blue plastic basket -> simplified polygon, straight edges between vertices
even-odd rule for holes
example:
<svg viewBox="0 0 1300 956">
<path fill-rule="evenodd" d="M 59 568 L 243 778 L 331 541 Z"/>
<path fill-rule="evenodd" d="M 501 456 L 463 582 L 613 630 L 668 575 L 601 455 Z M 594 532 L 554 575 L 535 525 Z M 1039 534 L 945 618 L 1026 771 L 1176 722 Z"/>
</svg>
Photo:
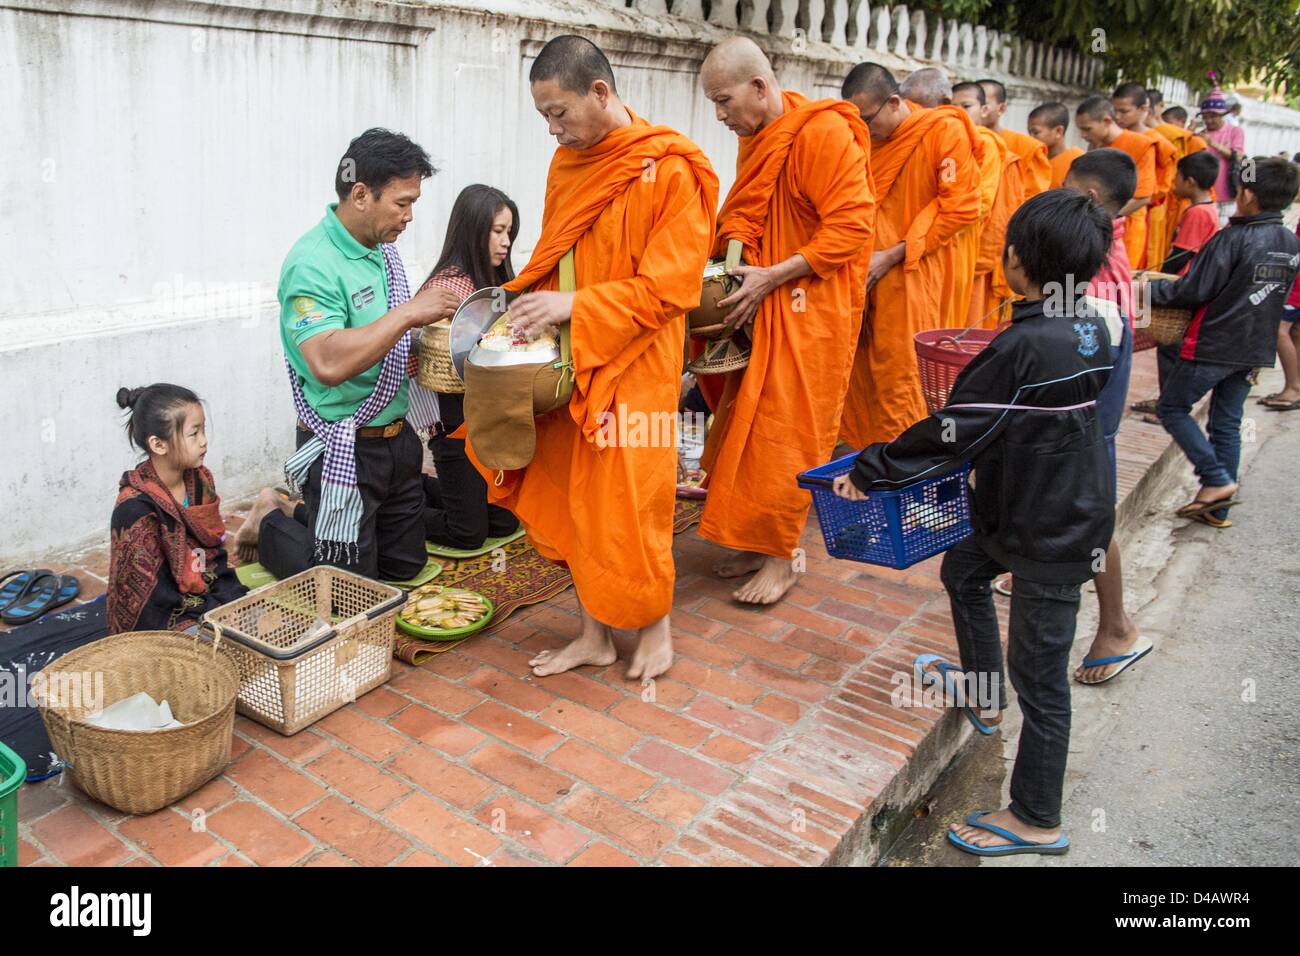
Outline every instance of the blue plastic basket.
<svg viewBox="0 0 1300 956">
<path fill-rule="evenodd" d="M 972 532 L 967 480 L 971 466 L 935 479 L 921 481 L 895 491 L 871 492 L 865 501 L 851 501 L 838 497 L 831 489 L 831 480 L 851 471 L 857 454 L 852 454 L 798 475 L 799 486 L 811 491 L 828 553 L 833 557 L 903 569 L 950 548 Z"/>
</svg>

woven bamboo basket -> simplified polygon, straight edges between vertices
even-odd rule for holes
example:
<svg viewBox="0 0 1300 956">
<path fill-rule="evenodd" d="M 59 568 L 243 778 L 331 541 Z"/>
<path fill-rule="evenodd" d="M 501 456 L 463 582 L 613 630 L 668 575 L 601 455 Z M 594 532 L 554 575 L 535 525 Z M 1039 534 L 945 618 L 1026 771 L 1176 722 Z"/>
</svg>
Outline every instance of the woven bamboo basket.
<svg viewBox="0 0 1300 956">
<path fill-rule="evenodd" d="M 229 762 L 239 678 L 230 661 L 199 636 L 167 631 L 122 632 L 70 652 L 43 669 L 41 685 L 33 691 L 53 749 L 76 784 L 90 796 L 125 813 L 146 814 L 171 805 L 219 774 Z M 84 716 L 143 690 L 159 701 L 166 700 L 183 727 L 150 731 L 128 731 L 103 728 L 88 722 Z"/>
<path fill-rule="evenodd" d="M 1146 316 L 1147 322 L 1141 325 L 1141 317 L 1135 325 L 1135 350 L 1140 337 L 1148 337 L 1158 345 L 1174 345 L 1182 342 L 1192 318 L 1192 311 L 1185 309 L 1157 307 L 1150 307 Z M 1175 280 L 1178 276 L 1155 271 L 1137 272 L 1136 277 L 1150 279 Z"/>
<path fill-rule="evenodd" d="M 262 587 L 203 616 L 203 626 L 218 634 L 220 645 L 239 672 L 238 712 L 288 737 L 389 680 L 398 614 L 408 596 L 401 589 L 329 566 L 319 566 Z M 331 624 L 328 631 L 306 640 L 304 634 L 319 617 Z"/>
<path fill-rule="evenodd" d="M 752 348 L 752 342 L 744 329 L 734 329 L 721 337 L 708 342 L 704 347 L 700 355 L 686 364 L 686 370 L 696 375 L 722 374 L 746 368 L 750 359 Z"/>
<path fill-rule="evenodd" d="M 429 325 L 422 330 L 419 341 L 419 357 L 417 375 L 417 383 L 426 389 L 449 394 L 464 394 L 465 387 L 453 364 L 449 347 L 450 321 L 444 320 Z"/>
</svg>

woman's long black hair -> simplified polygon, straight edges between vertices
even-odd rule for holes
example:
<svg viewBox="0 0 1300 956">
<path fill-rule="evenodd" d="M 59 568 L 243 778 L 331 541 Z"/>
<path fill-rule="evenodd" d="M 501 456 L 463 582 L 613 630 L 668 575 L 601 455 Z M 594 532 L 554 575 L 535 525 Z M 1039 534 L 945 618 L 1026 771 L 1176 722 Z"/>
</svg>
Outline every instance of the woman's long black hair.
<svg viewBox="0 0 1300 956">
<path fill-rule="evenodd" d="M 440 257 L 430 273 L 430 278 L 449 266 L 457 266 L 470 277 L 476 289 L 501 285 L 515 276 L 511 256 L 520 226 L 517 206 L 505 193 L 495 187 L 474 183 L 464 188 L 457 197 L 451 211 L 444 244 Z M 510 209 L 512 220 L 509 235 L 511 245 L 506 257 L 500 266 L 493 267 L 488 250 L 488 240 L 494 219 L 503 207 Z"/>
</svg>

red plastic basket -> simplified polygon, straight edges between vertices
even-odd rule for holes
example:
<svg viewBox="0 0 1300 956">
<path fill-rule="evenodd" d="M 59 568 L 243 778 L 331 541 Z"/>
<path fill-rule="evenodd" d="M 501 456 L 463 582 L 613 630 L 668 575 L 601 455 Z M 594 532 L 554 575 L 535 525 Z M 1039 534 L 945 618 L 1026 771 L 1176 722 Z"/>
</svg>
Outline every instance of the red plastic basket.
<svg viewBox="0 0 1300 956">
<path fill-rule="evenodd" d="M 946 328 L 918 332 L 914 338 L 922 390 L 929 412 L 937 411 L 946 404 L 956 378 L 971 360 L 999 334 L 1000 329 L 975 328 L 964 330 Z"/>
</svg>

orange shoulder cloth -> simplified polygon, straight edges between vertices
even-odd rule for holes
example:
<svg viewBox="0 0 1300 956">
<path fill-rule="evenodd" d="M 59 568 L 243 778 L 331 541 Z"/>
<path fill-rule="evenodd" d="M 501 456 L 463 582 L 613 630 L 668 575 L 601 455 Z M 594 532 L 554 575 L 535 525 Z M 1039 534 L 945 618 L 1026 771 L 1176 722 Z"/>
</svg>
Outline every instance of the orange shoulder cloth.
<svg viewBox="0 0 1300 956">
<path fill-rule="evenodd" d="M 669 127 L 652 125 L 628 109 L 633 121 L 631 125 L 613 130 L 591 149 L 581 150 L 560 146 L 555 152 L 548 172 L 541 235 L 527 265 L 505 288 L 511 291 L 523 291 L 550 275 L 562 257 L 592 225 L 604 209 L 659 161 L 669 156 L 681 156 L 689 162 L 702 186 L 716 197 L 718 186 L 717 176 L 701 149 L 691 140 Z"/>
<path fill-rule="evenodd" d="M 983 163 L 986 146 L 983 138 L 978 135 L 972 122 L 964 110 L 949 103 L 932 108 L 923 108 L 909 103 L 910 113 L 888 139 L 876 145 L 872 160 L 872 172 L 877 198 L 882 199 L 887 196 L 894 182 L 913 152 L 931 131 L 944 121 L 955 119 L 962 125 L 970 142 L 973 156 L 977 164 Z"/>
<path fill-rule="evenodd" d="M 718 215 L 718 247 L 724 246 L 727 239 L 739 239 L 750 250 L 756 249 L 764 232 L 771 199 L 797 135 L 812 118 L 828 112 L 840 114 L 869 158 L 871 149 L 870 135 L 856 108 L 848 101 L 831 99 L 810 100 L 798 92 L 782 91 L 784 113 L 754 135 L 740 138 L 736 178 Z"/>
</svg>

